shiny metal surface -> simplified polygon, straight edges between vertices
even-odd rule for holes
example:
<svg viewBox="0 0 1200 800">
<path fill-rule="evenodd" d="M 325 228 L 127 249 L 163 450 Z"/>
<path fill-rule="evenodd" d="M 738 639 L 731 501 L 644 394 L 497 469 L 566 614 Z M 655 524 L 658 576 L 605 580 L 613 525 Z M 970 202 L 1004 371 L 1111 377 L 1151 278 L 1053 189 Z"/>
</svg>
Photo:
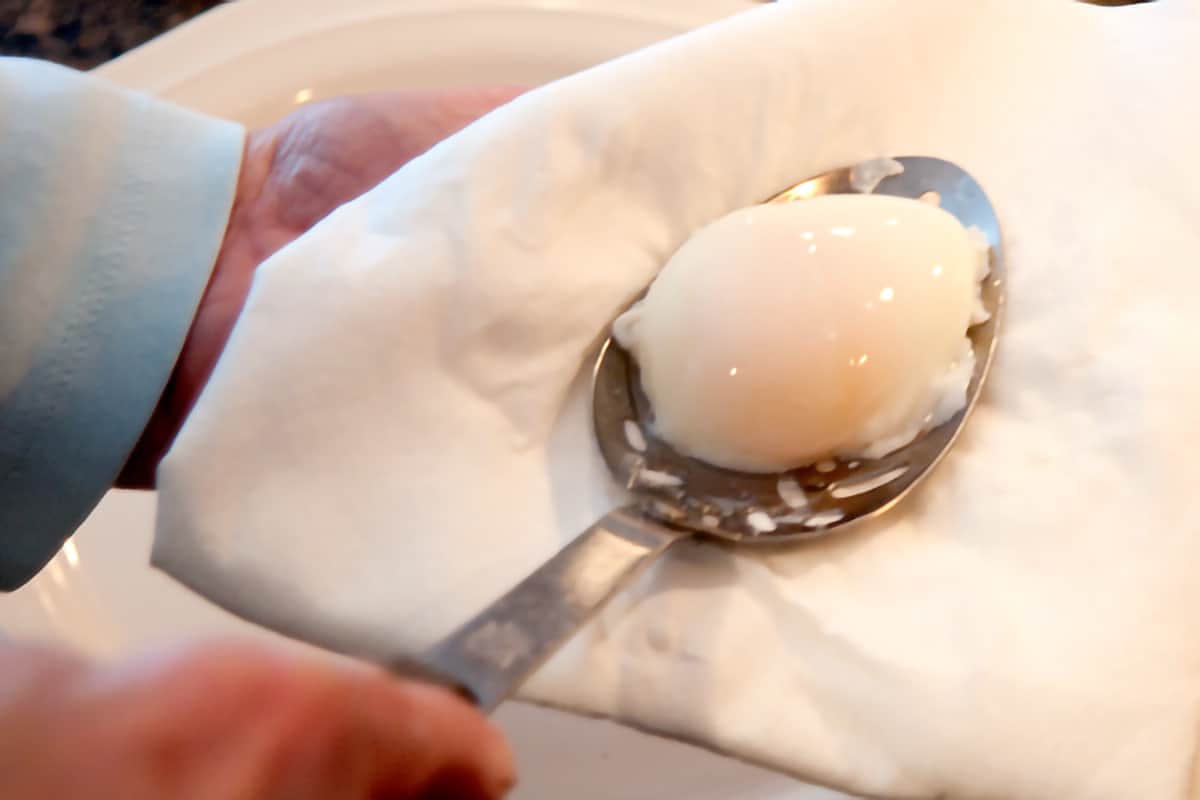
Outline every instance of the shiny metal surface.
<svg viewBox="0 0 1200 800">
<path fill-rule="evenodd" d="M 499 600 L 428 653 L 426 663 L 455 680 L 483 710 L 492 710 L 617 592 L 677 540 L 690 534 L 650 523 L 633 511 L 620 508 L 607 514 Z"/>
<path fill-rule="evenodd" d="M 1004 309 L 1005 273 L 999 224 L 984 191 L 967 173 L 947 161 L 925 157 L 902 157 L 903 173 L 880 180 L 874 192 L 914 198 L 936 191 L 942 206 L 968 227 L 977 227 L 988 241 L 991 272 L 984 285 L 983 300 L 991 318 L 968 331 L 977 358 L 964 410 L 904 448 L 880 459 L 823 463 L 774 475 L 736 473 L 681 456 L 652 434 L 652 411 L 641 390 L 636 363 L 611 339 L 603 346 L 593 375 L 593 416 L 598 445 L 613 476 L 631 492 L 632 504 L 606 515 L 535 572 L 426 654 L 424 665 L 458 683 L 485 709 L 494 708 L 642 569 L 677 540 L 696 534 L 742 543 L 787 543 L 820 537 L 886 511 L 908 494 L 943 459 L 975 406 L 993 359 Z M 782 191 L 765 202 L 800 202 L 816 195 L 853 192 L 852 167 L 829 171 Z"/>
<path fill-rule="evenodd" d="M 728 540 L 775 543 L 819 537 L 888 510 L 913 489 L 938 463 L 951 446 L 976 403 L 993 358 L 1004 307 L 1005 274 L 999 226 L 993 210 L 981 187 L 964 171 L 945 160 L 923 157 L 896 158 L 904 167 L 904 173 L 881 180 L 874 192 L 913 198 L 931 191 L 939 193 L 942 206 L 968 227 L 977 227 L 988 240 L 991 272 L 984 285 L 983 298 L 990 320 L 968 331 L 977 358 L 965 408 L 952 419 L 903 448 L 881 459 L 823 463 L 777 475 L 737 473 L 682 456 L 652 434 L 650 406 L 641 390 L 636 364 L 611 338 L 605 345 L 595 371 L 593 413 L 599 447 L 613 475 L 638 496 L 637 507 L 650 518 Z M 851 167 L 825 173 L 781 192 L 767 202 L 799 202 L 816 195 L 852 192 Z M 640 449 L 631 446 L 626 428 L 631 422 L 638 427 Z M 661 486 L 663 474 L 678 478 L 678 485 Z"/>
</svg>

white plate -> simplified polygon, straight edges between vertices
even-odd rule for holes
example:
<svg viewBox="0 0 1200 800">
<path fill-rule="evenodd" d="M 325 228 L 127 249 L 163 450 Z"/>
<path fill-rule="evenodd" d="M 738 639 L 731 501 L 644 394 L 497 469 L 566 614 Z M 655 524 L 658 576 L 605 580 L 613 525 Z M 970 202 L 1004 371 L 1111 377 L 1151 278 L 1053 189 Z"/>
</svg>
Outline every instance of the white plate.
<svg viewBox="0 0 1200 800">
<path fill-rule="evenodd" d="M 116 82 L 159 94 L 203 111 L 258 125 L 281 116 L 299 100 L 386 88 L 490 82 L 540 84 L 754 5 L 752 0 L 365 0 L 334 4 L 321 0 L 243 0 L 218 9 L 99 70 Z M 23 590 L 0 598 L 0 628 L 9 636 L 59 639 L 96 656 L 119 655 L 150 643 L 203 634 L 275 635 L 226 614 L 147 566 L 155 501 L 149 494 L 112 492 L 46 570 Z M 833 800 L 842 796 L 696 749 L 602 722 L 511 703 L 496 716 L 516 746 L 523 782 L 515 798 L 636 799 Z"/>
</svg>

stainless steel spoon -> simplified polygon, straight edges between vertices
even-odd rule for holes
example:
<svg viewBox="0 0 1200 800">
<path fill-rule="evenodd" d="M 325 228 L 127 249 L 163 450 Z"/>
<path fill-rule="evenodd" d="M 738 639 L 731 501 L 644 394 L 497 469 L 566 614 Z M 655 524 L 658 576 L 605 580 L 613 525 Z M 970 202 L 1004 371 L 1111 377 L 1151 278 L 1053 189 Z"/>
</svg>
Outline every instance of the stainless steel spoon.
<svg viewBox="0 0 1200 800">
<path fill-rule="evenodd" d="M 928 157 L 898 158 L 905 171 L 879 183 L 875 192 L 913 198 L 936 191 L 942 206 L 967 226 L 977 227 L 989 242 L 991 272 L 982 295 L 991 319 L 969 331 L 977 363 L 968 391 L 968 405 L 956 416 L 900 450 L 878 460 L 823 464 L 778 475 L 751 475 L 724 470 L 681 456 L 649 432 L 649 405 L 641 392 L 636 365 L 611 338 L 602 348 L 593 374 L 593 418 L 599 446 L 612 475 L 630 490 L 630 503 L 605 515 L 522 582 L 423 655 L 423 667 L 461 687 L 483 710 L 491 710 L 510 695 L 590 617 L 672 544 L 695 535 L 748 545 L 799 542 L 832 533 L 890 509 L 916 486 L 946 454 L 976 403 L 993 358 L 1004 301 L 1005 278 L 999 225 L 984 191 L 968 174 L 950 162 Z M 799 202 L 816 195 L 854 192 L 851 167 L 825 173 L 783 191 L 766 202 Z"/>
</svg>

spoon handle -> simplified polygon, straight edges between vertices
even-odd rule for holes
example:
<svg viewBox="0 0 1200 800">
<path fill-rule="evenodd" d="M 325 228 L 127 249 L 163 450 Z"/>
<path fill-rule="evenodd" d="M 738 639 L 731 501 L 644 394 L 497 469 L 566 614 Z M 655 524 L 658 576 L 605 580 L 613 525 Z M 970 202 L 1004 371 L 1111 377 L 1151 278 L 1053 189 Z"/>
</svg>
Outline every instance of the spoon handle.
<svg viewBox="0 0 1200 800">
<path fill-rule="evenodd" d="M 423 665 L 455 681 L 485 711 L 492 711 L 621 589 L 673 543 L 691 534 L 654 524 L 629 509 L 617 509 L 606 514 L 534 572 L 424 655 Z"/>
</svg>

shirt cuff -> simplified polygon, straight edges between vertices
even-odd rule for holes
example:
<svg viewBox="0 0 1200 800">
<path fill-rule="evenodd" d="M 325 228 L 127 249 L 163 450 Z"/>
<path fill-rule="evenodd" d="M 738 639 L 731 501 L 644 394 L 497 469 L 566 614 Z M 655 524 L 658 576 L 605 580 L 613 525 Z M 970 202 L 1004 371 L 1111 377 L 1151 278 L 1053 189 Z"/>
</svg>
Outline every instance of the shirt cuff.
<svg viewBox="0 0 1200 800">
<path fill-rule="evenodd" d="M 240 125 L 206 117 L 61 67 L 20 59 L 0 60 L 0 590 L 14 590 L 38 572 L 108 490 L 142 432 L 171 373 L 212 270 L 232 205 L 245 141 Z"/>
</svg>

